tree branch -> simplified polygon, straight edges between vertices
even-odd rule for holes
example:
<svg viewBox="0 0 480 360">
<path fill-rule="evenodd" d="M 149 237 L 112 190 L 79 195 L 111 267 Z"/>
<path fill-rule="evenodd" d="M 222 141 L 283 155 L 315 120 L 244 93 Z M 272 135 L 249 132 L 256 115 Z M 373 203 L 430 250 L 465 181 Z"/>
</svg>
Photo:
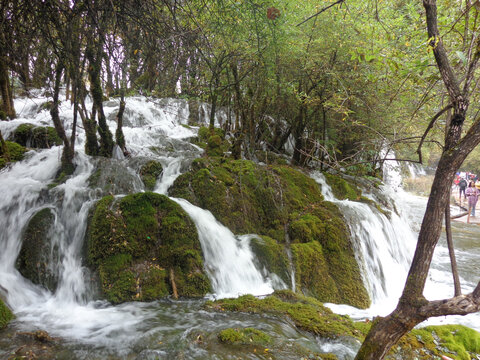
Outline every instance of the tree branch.
<svg viewBox="0 0 480 360">
<path fill-rule="evenodd" d="M 432 129 L 435 122 L 440 116 L 450 109 L 454 107 L 451 103 L 437 113 L 431 120 L 424 133 L 419 143 L 418 147 L 416 151 L 419 157 L 419 163 L 422 163 L 422 154 L 421 149 L 425 140 L 426 137 L 430 130 Z"/>
<path fill-rule="evenodd" d="M 311 19 L 321 14 L 322 13 L 335 5 L 339 4 L 344 2 L 344 0 L 339 0 L 334 3 L 320 10 L 320 11 L 313 15 L 309 17 L 300 23 L 295 26 L 299 26 Z"/>
<path fill-rule="evenodd" d="M 419 308 L 418 312 L 420 316 L 429 317 L 433 317 L 451 315 L 466 315 L 480 311 L 480 282 L 474 291 L 467 295 L 456 296 L 452 298 L 443 300 L 431 301 L 426 305 Z"/>
</svg>

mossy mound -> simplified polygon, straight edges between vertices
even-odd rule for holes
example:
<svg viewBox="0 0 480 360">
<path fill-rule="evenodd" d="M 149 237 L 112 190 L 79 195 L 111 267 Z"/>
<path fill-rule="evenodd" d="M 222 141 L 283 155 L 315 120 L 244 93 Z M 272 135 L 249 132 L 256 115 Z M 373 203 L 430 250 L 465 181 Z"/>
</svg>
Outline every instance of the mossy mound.
<svg viewBox="0 0 480 360">
<path fill-rule="evenodd" d="M 125 196 L 116 202 L 113 196 L 106 196 L 98 202 L 91 214 L 87 234 L 87 253 L 88 264 L 98 271 L 103 292 L 108 300 L 114 303 L 136 300 L 141 301 L 148 301 L 160 298 L 177 291 L 179 296 L 194 297 L 203 297 L 210 289 L 210 283 L 203 269 L 203 259 L 195 225 L 180 206 L 165 196 L 147 192 Z"/>
<path fill-rule="evenodd" d="M 198 133 L 198 145 L 205 149 L 206 155 L 213 157 L 223 156 L 225 152 L 227 152 L 230 146 L 229 142 L 225 138 L 225 134 L 223 130 L 218 128 L 211 130 L 207 127 L 200 127 Z"/>
<path fill-rule="evenodd" d="M 326 173 L 325 176 L 327 182 L 330 186 L 334 195 L 338 199 L 342 200 L 349 199 L 347 200 L 357 201 L 361 199 L 362 193 L 361 191 L 355 184 L 347 182 L 347 181 L 339 176 L 334 175 Z"/>
<path fill-rule="evenodd" d="M 344 220 L 336 205 L 324 200 L 318 184 L 314 180 L 303 173 L 290 167 L 278 165 L 260 166 L 250 161 L 201 158 L 194 161 L 190 172 L 180 175 L 169 192 L 172 196 L 184 198 L 196 205 L 211 211 L 217 219 L 236 233 L 258 233 L 264 240 L 252 240 L 252 248 L 257 255 L 259 263 L 282 278 L 285 283 L 290 283 L 287 253 L 290 239 L 296 276 L 297 290 L 316 297 L 322 301 L 329 301 L 348 304 L 362 308 L 367 308 L 371 302 L 364 287 Z"/>
<path fill-rule="evenodd" d="M 140 176 L 145 186 L 145 190 L 151 191 L 153 190 L 158 179 L 163 171 L 163 167 L 158 161 L 152 160 L 146 163 L 141 167 L 140 172 Z"/>
<path fill-rule="evenodd" d="M 388 358 L 395 359 L 401 356 L 401 358 L 415 358 L 422 360 L 439 358 L 444 355 L 452 359 L 461 360 L 468 360 L 480 357 L 480 333 L 474 330 L 461 325 L 444 325 L 440 326 L 429 326 L 422 328 L 413 330 L 402 338 L 398 344 L 391 350 Z"/>
<path fill-rule="evenodd" d="M 63 142 L 57 134 L 55 128 L 51 127 L 47 127 L 35 126 L 35 125 L 26 123 L 18 126 L 15 130 L 12 136 L 14 141 L 23 146 L 35 148 L 49 148 L 53 146 L 57 146 L 63 144 Z"/>
<path fill-rule="evenodd" d="M 10 321 L 14 319 L 14 315 L 13 314 L 10 310 L 4 303 L 0 298 L 0 329 L 2 329 L 6 327 Z"/>
<path fill-rule="evenodd" d="M 212 309 L 219 311 L 234 311 L 263 314 L 265 313 L 282 316 L 288 316 L 298 328 L 307 331 L 323 338 L 328 338 L 332 339 L 344 336 L 350 336 L 355 338 L 362 339 L 365 335 L 365 327 L 363 323 L 355 323 L 347 316 L 343 316 L 335 314 L 316 299 L 296 294 L 288 290 L 280 290 L 262 299 L 257 298 L 251 295 L 245 295 L 235 299 L 226 299 L 206 302 L 206 307 Z"/>
<path fill-rule="evenodd" d="M 9 162 L 13 162 L 22 160 L 26 151 L 25 147 L 18 144 L 14 142 L 9 141 L 5 141 L 6 151 L 0 145 L 0 169 L 6 166 Z"/>
<path fill-rule="evenodd" d="M 55 291 L 58 281 L 58 274 L 51 265 L 58 262 L 58 250 L 56 246 L 52 245 L 51 238 L 51 230 L 55 220 L 55 216 L 50 208 L 45 208 L 36 213 L 30 220 L 22 237 L 22 246 L 16 263 L 16 267 L 23 276 L 36 284 L 43 286 L 51 291 Z"/>
<path fill-rule="evenodd" d="M 233 345 L 257 345 L 266 346 L 272 342 L 272 338 L 267 334 L 260 330 L 253 328 L 228 328 L 221 331 L 218 335 L 218 339 L 223 343 Z"/>
</svg>

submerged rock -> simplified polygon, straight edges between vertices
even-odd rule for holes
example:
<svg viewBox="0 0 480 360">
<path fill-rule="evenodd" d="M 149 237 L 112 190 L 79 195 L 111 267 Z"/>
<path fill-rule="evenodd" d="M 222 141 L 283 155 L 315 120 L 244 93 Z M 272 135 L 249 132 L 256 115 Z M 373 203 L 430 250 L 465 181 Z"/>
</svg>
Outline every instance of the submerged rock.
<svg viewBox="0 0 480 360">
<path fill-rule="evenodd" d="M 58 250 L 56 246 L 52 244 L 50 233 L 55 220 L 55 216 L 51 209 L 45 208 L 36 213 L 29 221 L 25 231 L 23 235 L 22 246 L 16 263 L 16 267 L 23 276 L 36 284 L 41 285 L 53 292 L 56 289 L 58 281 L 58 274 L 55 270 L 54 264 L 58 263 Z"/>
<path fill-rule="evenodd" d="M 181 207 L 164 195 L 147 192 L 129 195 L 117 201 L 112 195 L 99 200 L 91 214 L 87 234 L 87 263 L 99 273 L 103 293 L 107 299 L 113 303 L 137 300 L 142 301 L 151 301 L 171 294 L 188 297 L 203 297 L 210 289 L 210 283 L 203 269 L 203 259 L 195 225 Z"/>
<path fill-rule="evenodd" d="M 196 205 L 211 211 L 217 219 L 237 234 L 252 233 L 260 235 L 262 240 L 252 240 L 252 248 L 257 255 L 260 265 L 277 274 L 287 283 L 291 266 L 295 270 L 296 290 L 326 302 L 346 303 L 361 308 L 369 307 L 370 302 L 367 292 L 363 284 L 344 218 L 334 203 L 324 201 L 319 186 L 313 179 L 301 172 L 290 167 L 281 165 L 261 166 L 249 161 L 200 158 L 194 161 L 190 171 L 180 176 L 169 191 L 172 196 L 184 198 Z M 291 250 L 293 263 L 290 267 L 287 255 Z"/>
</svg>

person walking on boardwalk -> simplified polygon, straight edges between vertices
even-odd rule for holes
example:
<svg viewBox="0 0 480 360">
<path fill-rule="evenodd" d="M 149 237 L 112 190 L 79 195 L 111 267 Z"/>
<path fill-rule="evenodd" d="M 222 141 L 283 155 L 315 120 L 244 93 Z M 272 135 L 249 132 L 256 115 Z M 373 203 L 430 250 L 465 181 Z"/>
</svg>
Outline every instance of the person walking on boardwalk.
<svg viewBox="0 0 480 360">
<path fill-rule="evenodd" d="M 462 192 L 464 195 L 465 200 L 466 198 L 466 194 L 465 192 L 467 187 L 467 183 L 466 179 L 462 177 L 459 182 L 459 200 L 461 205 L 462 199 Z"/>
<path fill-rule="evenodd" d="M 480 194 L 480 190 L 476 188 L 474 181 L 470 181 L 469 186 L 466 190 L 466 195 L 468 199 L 468 208 L 467 223 L 471 222 L 470 221 L 470 216 L 475 217 L 475 210 L 477 201 Z"/>
</svg>

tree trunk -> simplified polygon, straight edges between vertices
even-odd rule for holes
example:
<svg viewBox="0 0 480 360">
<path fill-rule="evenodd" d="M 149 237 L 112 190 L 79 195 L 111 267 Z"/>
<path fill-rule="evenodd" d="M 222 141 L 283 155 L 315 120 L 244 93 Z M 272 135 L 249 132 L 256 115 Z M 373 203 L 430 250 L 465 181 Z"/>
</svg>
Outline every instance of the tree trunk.
<svg viewBox="0 0 480 360">
<path fill-rule="evenodd" d="M 123 124 L 123 115 L 125 108 L 126 105 L 124 97 L 124 89 L 122 89 L 121 92 L 121 99 L 119 109 L 116 117 L 117 123 L 117 127 L 115 135 L 116 135 L 116 141 L 117 145 L 121 148 L 124 155 L 128 154 L 127 153 L 126 149 L 125 140 L 122 128 Z"/>
<path fill-rule="evenodd" d="M 448 246 L 453 278 L 454 284 L 454 295 L 457 296 L 461 295 L 461 288 L 455 254 L 452 236 L 451 224 L 450 207 L 450 200 L 446 206 L 445 213 L 445 225 L 446 237 Z M 449 194 L 449 198 L 452 196 Z"/>
<path fill-rule="evenodd" d="M 390 349 L 400 338 L 417 324 L 425 319 L 435 316 L 454 315 L 463 315 L 480 310 L 480 282 L 473 293 L 439 301 L 428 301 L 424 298 L 423 293 L 434 251 L 441 233 L 443 216 L 450 199 L 450 191 L 456 171 L 468 155 L 480 142 L 480 119 L 476 120 L 463 138 L 461 138 L 462 130 L 468 106 L 468 97 L 469 86 L 479 59 L 478 52 L 473 58 L 468 68 L 463 91 L 461 91 L 450 64 L 438 30 L 436 4 L 436 0 L 423 0 L 426 13 L 429 42 L 434 54 L 437 65 L 453 106 L 453 116 L 447 127 L 444 150 L 438 164 L 418 238 L 417 246 L 407 279 L 405 287 L 396 309 L 387 318 L 380 318 L 372 327 L 357 355 L 355 360 L 378 360 L 383 359 Z"/>
<path fill-rule="evenodd" d="M 67 175 L 71 175 L 75 168 L 73 163 L 74 153 L 73 149 L 68 138 L 66 134 L 62 123 L 59 117 L 59 110 L 58 112 L 60 86 L 62 74 L 64 68 L 62 64 L 58 62 L 56 70 L 56 75 L 54 89 L 53 104 L 50 112 L 54 126 L 58 135 L 62 140 L 64 144 L 61 161 L 61 172 Z"/>
<path fill-rule="evenodd" d="M 106 118 L 103 109 L 103 91 L 100 77 L 101 59 L 101 47 L 97 45 L 97 53 L 95 57 L 93 46 L 88 46 L 86 52 L 86 57 L 88 58 L 89 64 L 88 70 L 92 97 L 98 116 L 98 132 L 100 136 L 100 149 L 99 154 L 106 157 L 111 157 L 114 143 L 112 134 L 110 131 L 106 122 Z"/>
<path fill-rule="evenodd" d="M 2 110 L 4 114 L 1 118 L 6 118 L 15 119 L 16 115 L 13 102 L 13 96 L 11 87 L 9 79 L 8 69 L 3 54 L 0 54 L 0 90 L 2 98 Z"/>
</svg>

